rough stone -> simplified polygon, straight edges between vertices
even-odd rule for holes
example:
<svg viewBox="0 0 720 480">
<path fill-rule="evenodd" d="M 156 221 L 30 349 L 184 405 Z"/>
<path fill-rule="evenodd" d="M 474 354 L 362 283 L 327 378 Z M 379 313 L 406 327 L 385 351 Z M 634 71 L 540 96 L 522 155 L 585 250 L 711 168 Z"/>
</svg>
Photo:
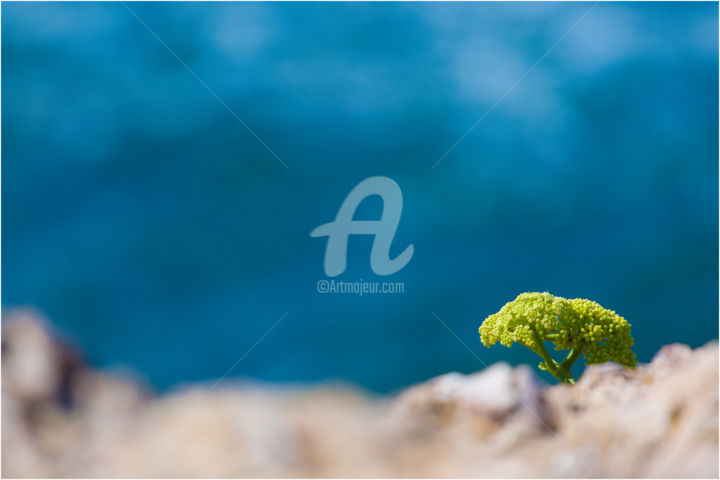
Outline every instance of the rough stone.
<svg viewBox="0 0 720 480">
<path fill-rule="evenodd" d="M 676 344 L 663 347 L 651 362 L 629 371 L 611 364 L 589 367 L 575 386 L 547 386 L 538 381 L 529 367 L 499 363 L 470 375 L 449 373 L 412 387 L 392 397 L 378 397 L 346 387 L 321 385 L 296 388 L 226 382 L 215 389 L 200 384 L 157 397 L 136 380 L 89 368 L 49 334 L 45 322 L 30 310 L 5 314 L 2 355 L 2 475 L 8 477 L 531 477 L 718 477 L 718 346 L 714 342 L 698 349 Z"/>
</svg>

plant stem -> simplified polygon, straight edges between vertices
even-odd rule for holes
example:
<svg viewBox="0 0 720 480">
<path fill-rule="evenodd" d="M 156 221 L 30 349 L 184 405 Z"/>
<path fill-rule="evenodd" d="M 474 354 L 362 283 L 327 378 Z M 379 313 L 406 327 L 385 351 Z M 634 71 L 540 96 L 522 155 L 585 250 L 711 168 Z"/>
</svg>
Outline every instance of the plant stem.
<svg viewBox="0 0 720 480">
<path fill-rule="evenodd" d="M 566 383 L 574 384 L 575 380 L 570 370 L 572 366 L 582 353 L 582 348 L 572 348 L 565 359 L 561 362 L 559 368 L 567 379 Z"/>
<path fill-rule="evenodd" d="M 569 371 L 569 370 L 575 362 L 578 359 L 582 352 L 580 348 L 572 348 L 566 358 L 561 362 L 560 366 L 565 369 Z"/>
<path fill-rule="evenodd" d="M 550 373 L 557 377 L 556 373 L 558 365 L 551 357 L 544 346 L 543 341 L 536 329 L 533 326 L 529 326 L 535 342 L 537 348 L 536 353 L 542 357 Z"/>
<path fill-rule="evenodd" d="M 577 359 L 581 353 L 581 349 L 572 349 L 566 358 L 559 364 L 550 356 L 543 343 L 543 339 L 542 338 L 534 327 L 530 325 L 530 329 L 536 344 L 536 353 L 542 357 L 549 372 L 558 380 L 563 383 L 575 384 L 575 380 L 569 369 Z"/>
</svg>

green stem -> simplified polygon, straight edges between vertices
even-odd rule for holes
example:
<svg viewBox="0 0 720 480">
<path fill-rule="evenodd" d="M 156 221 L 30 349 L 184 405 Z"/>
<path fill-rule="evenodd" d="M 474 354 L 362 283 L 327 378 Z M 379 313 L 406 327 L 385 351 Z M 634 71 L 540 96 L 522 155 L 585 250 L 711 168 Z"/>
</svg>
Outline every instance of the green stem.
<svg viewBox="0 0 720 480">
<path fill-rule="evenodd" d="M 536 348 L 536 353 L 542 357 L 550 373 L 557 377 L 556 373 L 558 365 L 551 357 L 544 346 L 543 341 L 536 329 L 532 326 L 529 326 L 534 339 Z"/>
<path fill-rule="evenodd" d="M 569 371 L 572 366 L 582 353 L 582 348 L 572 348 L 566 358 L 561 362 L 560 366 L 565 369 Z"/>
<path fill-rule="evenodd" d="M 582 348 L 572 348 L 565 359 L 561 362 L 559 368 L 566 379 L 566 383 L 575 384 L 575 379 L 571 372 L 571 368 L 572 366 L 582 353 Z"/>
<path fill-rule="evenodd" d="M 543 343 L 543 339 L 542 338 L 534 327 L 530 325 L 530 329 L 537 348 L 533 350 L 542 357 L 549 372 L 558 380 L 563 383 L 575 384 L 575 380 L 569 369 L 577 359 L 581 353 L 580 349 L 572 349 L 566 358 L 559 364 L 550 356 Z"/>
</svg>

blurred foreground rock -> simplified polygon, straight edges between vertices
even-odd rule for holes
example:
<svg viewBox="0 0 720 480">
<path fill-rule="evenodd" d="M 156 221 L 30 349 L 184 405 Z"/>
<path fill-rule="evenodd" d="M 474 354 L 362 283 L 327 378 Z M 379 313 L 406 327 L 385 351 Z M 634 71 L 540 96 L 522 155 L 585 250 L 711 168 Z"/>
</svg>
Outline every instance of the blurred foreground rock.
<svg viewBox="0 0 720 480">
<path fill-rule="evenodd" d="M 2 355 L 2 473 L 4 477 L 407 477 L 718 477 L 718 350 L 716 342 L 694 350 L 680 344 L 663 347 L 651 363 L 628 371 L 610 364 L 588 368 L 577 386 L 546 386 L 538 382 L 531 369 L 499 363 L 472 375 L 447 374 L 408 389 L 394 398 L 378 398 L 345 388 L 317 387 L 303 390 L 244 384 L 200 385 L 157 398 L 136 383 L 86 368 L 73 353 L 52 340 L 36 314 L 18 310 L 4 316 Z"/>
</svg>

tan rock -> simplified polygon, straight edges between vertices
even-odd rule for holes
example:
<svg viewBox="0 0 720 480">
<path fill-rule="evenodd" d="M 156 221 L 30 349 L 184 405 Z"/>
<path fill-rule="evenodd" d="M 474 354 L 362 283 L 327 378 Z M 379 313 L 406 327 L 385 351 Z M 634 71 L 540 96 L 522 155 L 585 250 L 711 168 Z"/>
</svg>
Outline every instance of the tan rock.
<svg viewBox="0 0 720 480">
<path fill-rule="evenodd" d="M 421 477 L 718 477 L 718 350 L 716 342 L 695 350 L 682 345 L 666 345 L 650 363 L 629 371 L 613 365 L 591 366 L 575 386 L 545 386 L 538 381 L 529 367 L 500 363 L 470 375 L 447 374 L 410 388 L 394 397 L 377 397 L 342 386 L 316 386 L 303 389 L 254 384 L 233 385 L 230 381 L 211 391 L 207 386 L 197 385 L 158 397 L 151 394 L 137 381 L 89 369 L 76 362 L 69 368 L 68 357 L 32 312 L 7 315 L 3 325 L 2 474 L 11 477 Z"/>
</svg>

